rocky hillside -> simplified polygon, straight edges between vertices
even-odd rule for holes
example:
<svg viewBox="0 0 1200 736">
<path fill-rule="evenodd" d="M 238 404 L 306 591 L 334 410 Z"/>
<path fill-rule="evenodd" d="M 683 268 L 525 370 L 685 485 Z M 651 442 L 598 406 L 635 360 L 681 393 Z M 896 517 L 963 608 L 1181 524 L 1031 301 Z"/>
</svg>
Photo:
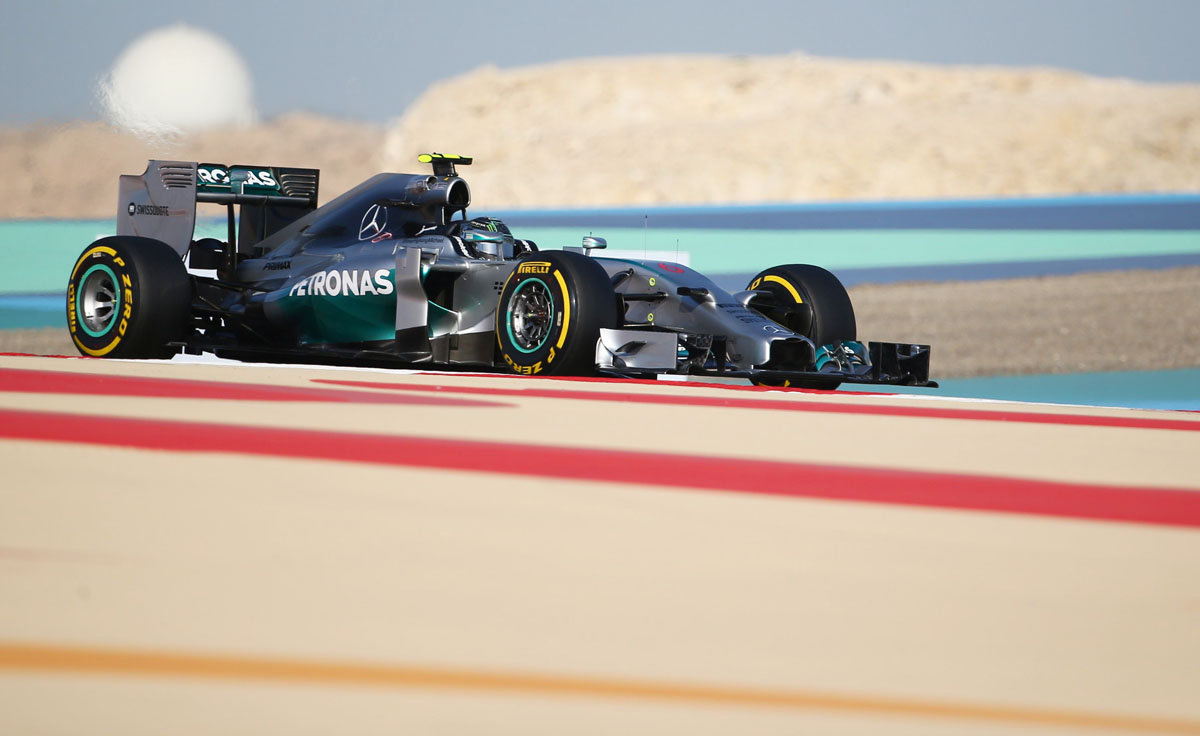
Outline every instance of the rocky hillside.
<svg viewBox="0 0 1200 736">
<path fill-rule="evenodd" d="M 417 153 L 433 150 L 475 156 L 477 163 L 468 171 L 477 204 L 495 207 L 585 206 L 675 203 L 768 202 L 1117 192 L 1200 191 L 1200 86 L 1153 85 L 1044 69 L 969 68 L 821 59 L 798 54 L 772 57 L 693 56 L 592 59 L 505 70 L 488 67 L 433 85 L 394 124 L 384 127 L 293 114 L 252 128 L 214 131 L 175 141 L 142 141 L 98 123 L 0 130 L 0 218 L 111 216 L 117 174 L 139 171 L 148 157 L 321 167 L 323 200 L 379 170 L 415 171 Z"/>
<path fill-rule="evenodd" d="M 321 194 L 327 200 L 381 169 L 380 151 L 385 132 L 382 127 L 304 115 L 289 115 L 252 128 L 215 130 L 180 139 L 143 140 L 118 131 L 102 122 L 83 122 L 51 127 L 0 129 L 0 170 L 6 174 L 0 181 L 0 218 L 30 218 L 115 217 L 118 175 L 143 172 L 149 158 L 273 165 L 315 166 L 322 169 Z"/>
<path fill-rule="evenodd" d="M 522 206 L 745 202 L 1200 190 L 1200 86 L 1158 86 L 1043 69 L 960 68 L 828 60 L 792 54 L 780 57 L 686 57 L 586 60 L 511 70 L 485 68 L 431 87 L 387 134 L 387 165 L 398 168 L 428 148 L 474 155 L 481 164 L 472 172 L 474 192 L 498 203 Z"/>
</svg>

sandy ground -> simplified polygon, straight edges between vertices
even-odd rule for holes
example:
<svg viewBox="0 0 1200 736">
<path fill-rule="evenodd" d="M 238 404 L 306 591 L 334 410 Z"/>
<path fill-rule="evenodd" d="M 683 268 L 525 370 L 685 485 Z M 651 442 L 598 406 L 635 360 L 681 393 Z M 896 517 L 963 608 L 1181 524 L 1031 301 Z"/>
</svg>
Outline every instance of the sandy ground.
<svg viewBox="0 0 1200 736">
<path fill-rule="evenodd" d="M 1197 493 L 1195 416 L 1180 412 L 1176 429 L 1119 424 L 1165 416 L 1159 412 L 1033 406 L 1043 418 L 1115 420 L 1116 426 L 906 416 L 932 404 L 928 398 L 833 396 L 838 406 L 895 409 L 899 415 L 830 412 L 828 395 L 671 386 L 262 367 L 0 357 L 0 369 L 67 373 L 37 392 L 0 391 L 0 411 L 68 413 L 78 422 L 126 417 L 165 422 L 157 437 L 180 421 L 259 427 L 263 441 L 241 453 L 128 448 L 122 432 L 88 434 L 85 443 L 31 440 L 42 424 L 0 423 L 5 480 L 0 492 L 0 725 L 19 733 L 74 734 L 82 722 L 103 733 L 380 733 L 754 733 L 906 734 L 1199 733 L 1200 717 L 1192 685 L 1200 675 L 1200 642 L 1194 625 L 1200 557 L 1195 528 L 692 489 L 688 457 L 874 468 L 883 484 L 897 472 L 971 473 L 1009 482 L 1061 482 Z M 278 457 L 270 440 L 272 429 L 461 441 L 468 426 L 470 440 L 519 441 L 524 462 L 537 464 L 540 447 L 660 454 L 661 460 L 627 483 L 482 471 L 469 455 L 441 467 Z M 82 374 L 216 382 L 229 387 L 311 388 L 315 377 L 443 387 L 420 398 L 487 400 L 483 407 L 349 402 L 265 401 L 78 394 Z M 691 400 L 735 396 L 751 403 L 737 408 L 558 397 L 554 392 L 612 393 Z M 737 439 L 723 432 L 627 432 L 629 427 L 737 426 Z M 946 411 L 1010 412 L 1013 406 L 936 401 Z M 523 396 L 525 387 L 552 390 L 549 395 Z"/>
<path fill-rule="evenodd" d="M 941 378 L 993 375 L 1091 372 L 1127 370 L 1162 370 L 1200 366 L 1200 267 L 1162 270 L 1117 272 L 976 282 L 863 285 L 850 289 L 861 337 L 869 340 L 922 342 L 933 346 L 932 373 Z M 75 355 L 75 351 L 65 329 L 0 330 L 0 352 Z"/>
<path fill-rule="evenodd" d="M 860 337 L 887 340 L 913 340 L 934 345 L 932 367 L 942 377 L 1139 370 L 1153 371 L 1200 366 L 1200 267 L 1164 270 L 1147 270 L 972 282 L 865 285 L 850 289 L 859 323 Z"/>
</svg>

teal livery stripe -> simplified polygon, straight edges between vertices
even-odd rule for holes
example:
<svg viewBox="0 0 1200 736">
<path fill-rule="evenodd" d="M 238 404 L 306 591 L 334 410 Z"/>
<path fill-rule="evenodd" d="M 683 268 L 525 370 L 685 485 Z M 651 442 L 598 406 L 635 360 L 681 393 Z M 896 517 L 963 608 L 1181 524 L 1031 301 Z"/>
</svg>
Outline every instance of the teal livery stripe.
<svg viewBox="0 0 1200 736">
<path fill-rule="evenodd" d="M 608 240 L 608 248 L 622 251 L 622 257 L 636 257 L 644 251 L 688 253 L 690 266 L 703 273 L 753 273 L 779 263 L 814 263 L 836 272 L 844 269 L 1029 262 L 1158 256 L 1200 255 L 1200 231 L 1119 231 L 853 230 L 727 230 L 610 228 L 594 231 Z M 527 227 L 519 230 L 522 237 L 532 239 L 544 248 L 556 249 L 568 245 L 580 245 L 581 229 Z"/>
<path fill-rule="evenodd" d="M 691 228 L 791 230 L 802 229 L 858 229 L 1115 230 L 1200 230 L 1200 194 L 1119 194 L 982 199 L 860 201 L 716 206 L 659 206 L 565 210 L 513 211 L 499 215 L 518 227 L 639 227 L 648 222 L 651 228 Z"/>
</svg>

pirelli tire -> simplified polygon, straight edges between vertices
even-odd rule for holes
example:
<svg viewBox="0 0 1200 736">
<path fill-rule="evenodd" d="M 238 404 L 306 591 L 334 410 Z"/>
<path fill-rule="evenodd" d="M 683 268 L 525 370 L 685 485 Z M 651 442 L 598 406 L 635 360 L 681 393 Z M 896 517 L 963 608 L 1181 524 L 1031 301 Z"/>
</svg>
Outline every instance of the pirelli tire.
<svg viewBox="0 0 1200 736">
<path fill-rule="evenodd" d="M 818 266 L 799 264 L 774 266 L 756 275 L 749 283 L 748 290 L 769 292 L 770 299 L 752 301 L 750 306 L 765 316 L 794 332 L 808 337 L 816 346 L 856 339 L 856 320 L 851 300 L 845 288 L 835 275 Z"/>
<path fill-rule="evenodd" d="M 845 288 L 834 274 L 820 267 L 806 264 L 791 264 L 772 267 L 756 275 L 747 286 L 748 290 L 768 292 L 769 298 L 756 298 L 749 305 L 768 318 L 794 332 L 809 338 L 818 347 L 838 341 L 856 340 L 856 320 L 851 300 Z M 800 378 L 779 380 L 755 380 L 759 385 L 834 390 L 841 382 L 826 378 L 816 379 Z"/>
<path fill-rule="evenodd" d="M 181 258 L 171 247 L 157 240 L 130 236 L 117 236 L 99 239 L 87 247 L 76 261 L 68 283 L 66 308 L 69 333 L 78 351 L 86 356 L 120 358 L 164 358 L 177 352 L 166 343 L 187 336 L 190 317 L 191 283 Z"/>
<path fill-rule="evenodd" d="M 541 251 L 524 257 L 510 274 L 501 291 L 497 308 L 496 335 L 501 362 L 510 370 L 523 375 L 592 375 L 595 371 L 595 348 L 601 328 L 616 328 L 619 324 L 618 303 L 607 274 L 599 264 L 585 255 L 560 251 Z"/>
</svg>

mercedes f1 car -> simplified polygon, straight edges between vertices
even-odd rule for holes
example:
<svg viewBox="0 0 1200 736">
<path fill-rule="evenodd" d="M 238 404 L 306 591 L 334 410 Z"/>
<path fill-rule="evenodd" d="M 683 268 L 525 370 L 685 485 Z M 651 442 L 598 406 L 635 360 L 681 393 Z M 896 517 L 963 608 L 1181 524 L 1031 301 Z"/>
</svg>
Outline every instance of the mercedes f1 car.
<svg viewBox="0 0 1200 736">
<path fill-rule="evenodd" d="M 781 265 L 761 271 L 741 292 L 728 293 L 697 271 L 679 263 L 598 257 L 605 240 L 586 236 L 581 246 L 549 251 L 518 238 L 497 218 L 467 216 L 472 193 L 455 168 L 472 163 L 464 157 L 425 153 L 419 161 L 432 165 L 432 174 L 379 174 L 318 208 L 318 170 L 151 160 L 143 174 L 120 176 L 117 235 L 100 239 L 85 248 L 71 271 L 67 295 L 68 328 L 77 350 L 86 355 L 119 358 L 159 358 L 185 351 L 243 360 L 373 365 L 512 372 L 529 375 L 596 375 L 651 377 L 662 374 L 738 377 L 762 384 L 832 388 L 844 382 L 930 385 L 928 345 L 858 341 L 853 307 L 845 289 L 832 273 L 813 265 Z M 194 238 L 197 202 L 225 206 L 228 220 L 227 238 Z"/>
</svg>

